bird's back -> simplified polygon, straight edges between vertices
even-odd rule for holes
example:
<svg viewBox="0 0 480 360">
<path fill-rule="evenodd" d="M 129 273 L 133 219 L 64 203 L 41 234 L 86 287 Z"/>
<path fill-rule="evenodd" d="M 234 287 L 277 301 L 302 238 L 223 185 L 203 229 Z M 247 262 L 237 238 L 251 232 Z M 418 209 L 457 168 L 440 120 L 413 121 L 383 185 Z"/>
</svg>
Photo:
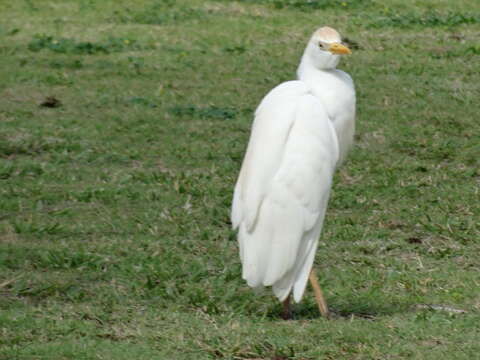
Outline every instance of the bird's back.
<svg viewBox="0 0 480 360">
<path fill-rule="evenodd" d="M 283 301 L 293 288 L 294 300 L 299 301 L 302 297 L 313 261 L 328 201 L 333 173 L 338 159 L 339 150 L 335 131 L 329 119 L 325 106 L 313 95 L 311 87 L 300 81 L 290 81 L 282 84 L 273 89 L 262 101 L 257 110 L 248 147 L 236 187 L 232 209 L 232 220 L 234 227 L 239 229 L 240 252 L 243 268 L 243 277 L 251 287 L 272 286 L 277 297 Z"/>
</svg>

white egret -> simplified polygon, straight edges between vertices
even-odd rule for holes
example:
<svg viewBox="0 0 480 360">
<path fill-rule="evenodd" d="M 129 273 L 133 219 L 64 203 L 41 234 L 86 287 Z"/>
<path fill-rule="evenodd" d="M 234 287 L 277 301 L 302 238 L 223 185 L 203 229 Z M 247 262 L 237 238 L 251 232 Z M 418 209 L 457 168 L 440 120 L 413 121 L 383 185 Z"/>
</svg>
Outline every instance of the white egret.
<svg viewBox="0 0 480 360">
<path fill-rule="evenodd" d="M 347 46 L 343 45 L 339 33 L 330 27 L 322 27 L 315 32 L 309 41 L 297 70 L 298 80 L 285 82 L 277 86 L 266 95 L 257 108 L 246 153 L 235 188 L 231 215 L 233 228 L 237 229 L 243 277 L 252 288 L 272 286 L 274 294 L 284 305 L 284 316 L 290 316 L 290 294 L 293 293 L 294 302 L 299 302 L 310 278 L 321 314 L 328 317 L 328 309 L 312 267 L 323 223 L 335 169 L 344 159 L 353 141 L 355 112 L 355 91 L 353 81 L 348 74 L 336 68 L 341 55 L 351 53 Z"/>
</svg>

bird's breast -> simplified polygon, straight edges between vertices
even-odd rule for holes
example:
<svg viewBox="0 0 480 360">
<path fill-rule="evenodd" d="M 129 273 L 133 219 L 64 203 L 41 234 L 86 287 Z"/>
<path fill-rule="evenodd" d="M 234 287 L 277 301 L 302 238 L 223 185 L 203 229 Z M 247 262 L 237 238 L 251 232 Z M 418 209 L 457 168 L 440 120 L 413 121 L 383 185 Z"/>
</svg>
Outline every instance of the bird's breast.
<svg viewBox="0 0 480 360">
<path fill-rule="evenodd" d="M 332 71 L 314 71 L 303 73 L 301 80 L 308 84 L 312 93 L 324 106 L 329 118 L 335 129 L 338 139 L 340 150 L 340 163 L 345 157 L 346 153 L 352 144 L 355 125 L 354 121 L 355 117 L 355 91 L 353 83 L 349 75 L 339 69 Z"/>
</svg>

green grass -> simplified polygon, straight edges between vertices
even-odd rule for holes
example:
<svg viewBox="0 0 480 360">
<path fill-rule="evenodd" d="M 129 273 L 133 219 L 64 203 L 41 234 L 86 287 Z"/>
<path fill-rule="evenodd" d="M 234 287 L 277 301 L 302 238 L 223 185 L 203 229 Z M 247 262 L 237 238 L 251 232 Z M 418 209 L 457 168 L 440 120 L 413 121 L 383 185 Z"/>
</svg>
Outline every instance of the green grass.
<svg viewBox="0 0 480 360">
<path fill-rule="evenodd" d="M 0 359 L 473 359 L 478 357 L 480 332 L 480 158 L 478 109 L 480 5 L 468 0 L 316 1 L 163 1 L 28 0 L 0 2 L 0 242 Z M 337 317 L 329 321 L 319 318 L 311 291 L 295 309 L 295 321 L 279 321 L 280 306 L 268 291 L 256 296 L 242 280 L 235 234 L 230 230 L 229 213 L 232 191 L 247 142 L 254 109 L 264 94 L 278 83 L 293 78 L 306 41 L 315 28 L 326 23 L 339 29 L 356 50 L 340 64 L 356 81 L 358 100 L 356 145 L 344 167 L 338 172 L 315 264 L 328 301 Z M 466 310 L 463 314 L 425 308 L 422 303 Z M 53 96 L 61 103 L 51 108 L 38 105 Z"/>
</svg>

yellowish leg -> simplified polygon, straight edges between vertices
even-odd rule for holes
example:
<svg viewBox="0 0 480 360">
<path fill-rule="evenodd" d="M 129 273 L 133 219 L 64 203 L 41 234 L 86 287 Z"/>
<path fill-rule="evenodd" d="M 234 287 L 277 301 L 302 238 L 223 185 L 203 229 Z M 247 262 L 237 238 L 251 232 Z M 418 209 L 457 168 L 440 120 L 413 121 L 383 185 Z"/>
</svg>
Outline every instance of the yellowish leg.
<svg viewBox="0 0 480 360">
<path fill-rule="evenodd" d="M 312 269 L 310 273 L 309 278 L 310 281 L 315 294 L 316 301 L 320 312 L 322 316 L 328 318 L 329 314 L 328 308 L 323 296 L 323 293 L 319 285 L 314 269 Z"/>
<path fill-rule="evenodd" d="M 289 294 L 287 298 L 283 302 L 283 307 L 282 318 L 285 320 L 290 320 L 292 317 L 292 313 L 290 303 L 290 299 L 291 295 Z"/>
</svg>

